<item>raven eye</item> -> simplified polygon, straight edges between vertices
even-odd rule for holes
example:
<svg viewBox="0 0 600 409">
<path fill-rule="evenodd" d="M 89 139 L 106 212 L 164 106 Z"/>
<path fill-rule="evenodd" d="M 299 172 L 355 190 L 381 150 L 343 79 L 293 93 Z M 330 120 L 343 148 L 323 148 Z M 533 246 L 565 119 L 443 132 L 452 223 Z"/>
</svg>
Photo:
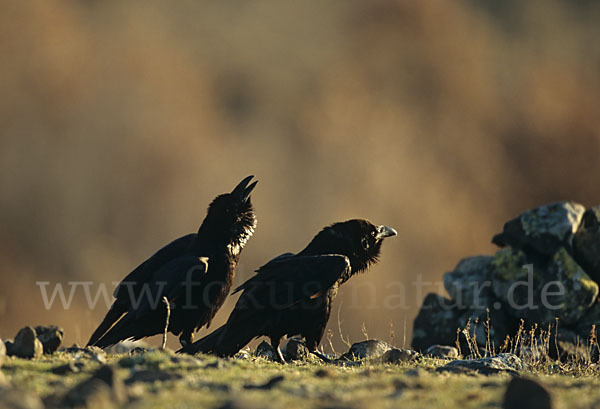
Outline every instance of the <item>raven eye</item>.
<svg viewBox="0 0 600 409">
<path fill-rule="evenodd" d="M 361 244 L 363 248 L 364 249 L 368 249 L 369 245 L 368 240 L 366 237 L 363 237 L 361 240 Z"/>
</svg>

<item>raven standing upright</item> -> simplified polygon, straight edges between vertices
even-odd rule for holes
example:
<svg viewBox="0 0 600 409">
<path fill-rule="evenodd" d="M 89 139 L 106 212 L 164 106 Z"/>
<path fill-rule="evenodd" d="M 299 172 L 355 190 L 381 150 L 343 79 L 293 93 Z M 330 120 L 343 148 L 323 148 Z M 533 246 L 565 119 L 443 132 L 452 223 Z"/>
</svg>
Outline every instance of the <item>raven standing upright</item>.
<svg viewBox="0 0 600 409">
<path fill-rule="evenodd" d="M 296 255 L 289 253 L 279 256 L 257 270 L 257 274 L 239 287 L 234 292 L 243 291 L 225 325 L 181 350 L 188 353 L 210 352 L 223 356 L 232 356 L 253 339 L 260 336 L 268 336 L 281 362 L 285 362 L 278 345 L 283 336 L 301 335 L 305 338 L 308 349 L 315 354 L 322 337 L 331 312 L 332 304 L 339 286 L 355 274 L 364 271 L 378 260 L 383 239 L 398 234 L 394 229 L 386 226 L 376 226 L 365 220 L 355 219 L 328 226 L 315 236 L 305 249 Z"/>
<path fill-rule="evenodd" d="M 90 338 L 88 344 L 104 348 L 126 339 L 137 339 L 162 333 L 167 315 L 166 308 L 160 301 L 165 296 L 169 302 L 171 310 L 168 330 L 179 337 L 182 346 L 190 344 L 193 332 L 204 325 L 208 326 L 230 291 L 241 250 L 252 235 L 256 226 L 256 220 L 250 198 L 251 193 L 258 181 L 249 184 L 253 176 L 248 176 L 235 187 L 232 192 L 217 196 L 208 207 L 207 215 L 197 232 L 179 238 L 162 248 L 127 275 L 115 290 L 114 295 L 116 299 L 104 319 Z"/>
</svg>

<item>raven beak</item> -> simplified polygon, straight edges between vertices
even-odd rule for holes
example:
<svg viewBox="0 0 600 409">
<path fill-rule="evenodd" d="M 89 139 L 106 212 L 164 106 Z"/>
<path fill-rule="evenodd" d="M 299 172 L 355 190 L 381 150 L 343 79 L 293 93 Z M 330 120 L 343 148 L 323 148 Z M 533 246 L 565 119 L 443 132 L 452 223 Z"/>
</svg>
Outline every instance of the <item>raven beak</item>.
<svg viewBox="0 0 600 409">
<path fill-rule="evenodd" d="M 233 190 L 231 193 L 232 196 L 237 198 L 241 202 L 246 202 L 250 196 L 251 193 L 258 181 L 255 181 L 249 185 L 248 184 L 255 176 L 251 175 L 242 180 Z"/>
<path fill-rule="evenodd" d="M 379 240 L 383 239 L 383 238 L 395 236 L 397 235 L 397 231 L 391 227 L 383 225 L 377 228 L 377 230 L 376 239 Z"/>
</svg>

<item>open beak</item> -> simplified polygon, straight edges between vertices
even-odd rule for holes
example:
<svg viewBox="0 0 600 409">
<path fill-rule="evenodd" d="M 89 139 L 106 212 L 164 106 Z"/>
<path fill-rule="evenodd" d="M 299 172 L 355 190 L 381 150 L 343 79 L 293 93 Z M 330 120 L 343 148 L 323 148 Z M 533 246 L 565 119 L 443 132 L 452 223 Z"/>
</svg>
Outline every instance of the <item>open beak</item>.
<svg viewBox="0 0 600 409">
<path fill-rule="evenodd" d="M 254 181 L 253 183 L 249 184 L 254 177 L 255 176 L 251 175 L 242 180 L 233 190 L 231 193 L 232 196 L 237 198 L 241 202 L 246 202 L 249 198 L 252 191 L 255 187 L 258 181 Z"/>
<path fill-rule="evenodd" d="M 378 226 L 377 230 L 376 239 L 379 240 L 383 239 L 383 238 L 395 236 L 397 235 L 397 231 L 393 228 L 388 226 L 382 225 L 383 226 Z"/>
</svg>

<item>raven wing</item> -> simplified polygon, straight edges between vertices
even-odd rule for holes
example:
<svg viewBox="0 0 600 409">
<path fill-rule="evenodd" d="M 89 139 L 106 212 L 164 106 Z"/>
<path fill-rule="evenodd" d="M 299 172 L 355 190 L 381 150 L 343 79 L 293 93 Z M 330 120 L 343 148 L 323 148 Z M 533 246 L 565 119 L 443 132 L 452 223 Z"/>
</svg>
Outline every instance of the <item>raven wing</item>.
<svg viewBox="0 0 600 409">
<path fill-rule="evenodd" d="M 186 282 L 198 282 L 205 274 L 207 267 L 207 259 L 203 257 L 188 256 L 174 259 L 163 266 L 154 276 L 153 280 L 142 285 L 140 293 L 136 296 L 131 297 L 132 306 L 125 315 L 120 318 L 107 332 L 101 335 L 93 344 L 103 348 L 129 338 L 138 339 L 160 333 L 161 327 L 157 322 L 164 320 L 163 316 L 165 309 L 162 303 L 162 298 L 167 297 L 168 301 L 172 302 L 186 296 Z"/>
<path fill-rule="evenodd" d="M 295 256 L 295 253 L 287 252 L 289 253 L 284 253 L 274 258 L 269 261 L 263 266 L 256 270 L 256 274 L 259 275 L 265 272 L 270 272 L 273 264 L 278 263 L 283 260 Z M 248 286 L 248 283 L 253 282 L 254 276 L 233 290 L 232 295 L 243 290 Z"/>
<path fill-rule="evenodd" d="M 196 236 L 196 233 L 191 233 L 175 240 L 161 248 L 149 258 L 142 263 L 126 276 L 115 289 L 114 293 L 114 297 L 118 299 L 130 297 L 129 291 L 126 288 L 129 283 L 135 286 L 150 282 L 159 269 L 171 260 L 178 257 L 184 256 L 188 250 Z"/>
<path fill-rule="evenodd" d="M 254 338 L 261 335 L 271 326 L 276 325 L 284 316 L 286 309 L 316 297 L 328 290 L 341 278 L 350 273 L 350 262 L 346 256 L 335 254 L 281 257 L 273 260 L 258 270 L 256 275 L 240 286 L 238 290 L 243 290 L 241 295 L 225 325 L 186 348 L 186 352 L 214 352 L 220 355 L 231 356 Z"/>
<path fill-rule="evenodd" d="M 192 244 L 196 237 L 195 232 L 181 237 L 164 246 L 137 267 L 124 278 L 115 289 L 114 294 L 115 300 L 103 320 L 98 326 L 88 341 L 87 345 L 95 345 L 98 340 L 132 307 L 136 299 L 138 299 L 141 290 L 145 284 L 151 281 L 155 273 L 165 264 L 173 259 L 184 255 L 190 251 Z"/>
<path fill-rule="evenodd" d="M 284 309 L 308 299 L 315 298 L 330 288 L 342 277 L 348 274 L 351 268 L 349 260 L 346 256 L 335 254 L 326 254 L 328 255 L 286 257 L 269 263 L 259 269 L 256 275 L 243 284 L 238 288 L 244 290 L 231 315 L 230 320 L 242 320 L 261 310 L 273 310 Z"/>
<path fill-rule="evenodd" d="M 136 320 L 149 312 L 156 309 L 164 296 L 171 302 L 182 300 L 187 296 L 188 288 L 193 283 L 198 283 L 206 273 L 208 266 L 208 258 L 204 257 L 187 256 L 177 258 L 167 263 L 155 274 L 153 279 L 142 290 L 137 301 L 138 305 L 136 309 Z"/>
</svg>

